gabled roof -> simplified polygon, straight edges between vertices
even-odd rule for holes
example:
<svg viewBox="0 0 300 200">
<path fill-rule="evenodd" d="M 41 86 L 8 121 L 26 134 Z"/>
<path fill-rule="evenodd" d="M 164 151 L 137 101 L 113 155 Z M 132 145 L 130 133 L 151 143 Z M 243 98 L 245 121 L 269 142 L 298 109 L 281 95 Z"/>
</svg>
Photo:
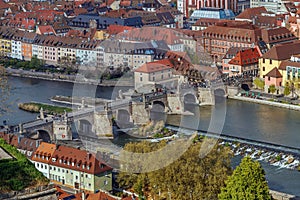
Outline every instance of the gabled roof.
<svg viewBox="0 0 300 200">
<path fill-rule="evenodd" d="M 38 29 L 42 35 L 46 35 L 55 34 L 55 31 L 51 25 L 40 25 L 42 26 L 38 26 Z"/>
<path fill-rule="evenodd" d="M 169 69 L 173 68 L 172 67 L 164 64 L 162 64 L 158 62 L 148 62 L 150 63 L 146 63 L 141 66 L 135 70 L 135 72 L 146 73 L 150 73 L 157 72 Z"/>
<path fill-rule="evenodd" d="M 0 9 L 6 9 L 10 7 L 10 5 L 6 3 L 2 0 L 0 0 Z"/>
<path fill-rule="evenodd" d="M 229 64 L 238 65 L 242 66 L 252 64 L 258 63 L 258 58 L 261 56 L 257 48 L 250 48 L 252 49 L 248 49 L 240 51 L 236 54 L 236 56 L 229 61 Z"/>
<path fill-rule="evenodd" d="M 300 68 L 300 62 L 295 62 L 288 60 L 284 61 L 282 61 L 279 66 L 279 69 L 282 70 L 286 70 L 286 67 L 289 66 L 293 67 Z"/>
<path fill-rule="evenodd" d="M 300 54 L 300 41 L 298 40 L 292 42 L 280 44 L 274 46 L 262 56 L 266 59 L 281 60 L 285 60 L 289 59 L 292 55 L 299 54 Z"/>
<path fill-rule="evenodd" d="M 224 59 L 231 59 L 235 57 L 238 52 L 249 48 L 247 47 L 230 47 L 227 51 L 223 58 Z"/>
<path fill-rule="evenodd" d="M 127 33 L 121 33 L 117 35 L 117 38 L 122 39 L 126 39 L 132 41 L 137 41 L 141 42 L 142 41 L 161 40 L 165 41 L 168 45 L 183 44 L 183 43 L 178 35 L 178 32 L 171 29 L 159 27 L 145 27 L 141 28 L 135 28 L 126 32 Z"/>
<path fill-rule="evenodd" d="M 118 25 L 111 24 L 107 29 L 108 34 L 113 35 L 115 35 L 119 33 L 125 32 L 129 30 L 132 30 L 133 28 L 133 27 Z"/>
<path fill-rule="evenodd" d="M 278 78 L 282 78 L 282 76 L 278 69 L 276 68 L 278 67 L 274 67 L 271 71 L 266 74 L 265 76 L 269 77 Z"/>
<path fill-rule="evenodd" d="M 260 7 L 250 8 L 245 9 L 242 13 L 241 13 L 237 16 L 236 17 L 236 18 L 241 19 L 247 19 L 252 20 L 253 17 L 259 15 L 263 14 L 261 13 L 266 13 L 267 11 L 265 7 L 263 6 Z"/>
<path fill-rule="evenodd" d="M 267 43 L 277 43 L 281 42 L 288 41 L 296 40 L 298 38 L 286 28 L 284 27 L 275 27 L 277 28 L 262 29 L 262 40 Z"/>
<path fill-rule="evenodd" d="M 44 163 L 49 163 L 51 158 L 53 155 L 56 149 L 56 145 L 54 144 L 43 142 L 40 145 L 33 154 L 31 160 Z"/>
<path fill-rule="evenodd" d="M 50 161 L 50 164 L 55 166 L 62 167 L 78 171 L 80 171 L 91 174 L 97 174 L 110 170 L 112 170 L 112 168 L 101 162 L 95 157 L 95 155 L 84 150 L 77 149 L 69 147 L 63 146 L 57 146 L 52 158 Z"/>
</svg>

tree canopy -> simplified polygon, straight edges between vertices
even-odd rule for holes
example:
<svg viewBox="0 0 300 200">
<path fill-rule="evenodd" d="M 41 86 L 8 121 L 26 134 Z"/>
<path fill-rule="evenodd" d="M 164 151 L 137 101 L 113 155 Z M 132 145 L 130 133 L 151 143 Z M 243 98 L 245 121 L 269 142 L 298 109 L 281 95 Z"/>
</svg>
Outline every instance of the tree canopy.
<svg viewBox="0 0 300 200">
<path fill-rule="evenodd" d="M 248 157 L 243 158 L 239 166 L 234 170 L 232 175 L 228 179 L 226 182 L 226 185 L 218 196 L 220 200 L 269 200 L 271 199 L 267 182 L 265 178 L 265 173 L 263 169 L 258 161 L 253 161 L 250 157 L 246 156 Z"/>
<path fill-rule="evenodd" d="M 272 92 L 272 96 L 276 91 L 276 88 L 274 84 L 273 84 L 269 86 L 269 90 L 271 94 Z"/>
<path fill-rule="evenodd" d="M 0 66 L 0 91 L 1 95 L 0 100 L 0 116 L 8 112 L 9 111 L 9 107 L 8 102 L 10 94 L 10 87 L 8 83 L 8 77 L 7 79 L 5 68 L 2 66 Z"/>
<path fill-rule="evenodd" d="M 220 189 L 224 186 L 227 176 L 231 174 L 231 168 L 230 164 L 231 152 L 228 148 L 216 144 L 209 154 L 203 158 L 200 158 L 199 153 L 202 142 L 198 142 L 191 145 L 185 153 L 181 157 L 171 164 L 158 170 L 145 173 L 135 173 L 121 172 L 118 176 L 118 180 L 119 186 L 128 189 L 132 189 L 141 196 L 157 199 L 181 199 L 179 200 L 201 199 L 205 198 L 210 199 L 217 199 L 217 194 L 220 193 Z M 167 145 L 165 141 L 162 141 L 158 143 L 152 143 L 143 141 L 138 143 L 130 143 L 125 145 L 125 150 L 136 152 L 145 152 L 154 151 Z"/>
<path fill-rule="evenodd" d="M 255 86 L 259 88 L 259 89 L 263 89 L 265 84 L 263 80 L 259 78 L 256 78 L 253 82 Z"/>
</svg>

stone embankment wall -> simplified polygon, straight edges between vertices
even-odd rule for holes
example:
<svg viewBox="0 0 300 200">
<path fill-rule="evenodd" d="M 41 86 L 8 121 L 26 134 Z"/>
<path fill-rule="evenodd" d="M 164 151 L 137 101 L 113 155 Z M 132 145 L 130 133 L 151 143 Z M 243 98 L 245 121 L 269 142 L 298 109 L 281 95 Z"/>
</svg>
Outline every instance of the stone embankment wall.
<svg viewBox="0 0 300 200">
<path fill-rule="evenodd" d="M 229 97 L 229 98 L 237 100 L 245 101 L 255 103 L 267 105 L 279 107 L 288 109 L 300 111 L 300 106 L 296 105 L 287 104 L 275 102 L 264 100 L 259 99 L 255 99 L 247 97 L 233 96 L 234 97 Z"/>
</svg>

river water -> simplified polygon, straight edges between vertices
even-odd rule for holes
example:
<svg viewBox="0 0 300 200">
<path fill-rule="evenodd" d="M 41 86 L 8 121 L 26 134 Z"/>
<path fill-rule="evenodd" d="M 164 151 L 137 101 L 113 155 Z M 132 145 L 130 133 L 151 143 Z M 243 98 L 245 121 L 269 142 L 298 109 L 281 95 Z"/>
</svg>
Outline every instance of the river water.
<svg viewBox="0 0 300 200">
<path fill-rule="evenodd" d="M 300 147 L 300 112 L 291 110 L 233 100 L 227 100 L 225 109 L 221 109 L 220 113 L 215 113 L 219 120 L 218 125 L 223 127 L 222 132 L 228 135 L 263 141 L 294 147 Z M 60 82 L 56 82 L 26 78 L 13 77 L 9 77 L 9 83 L 12 89 L 9 101 L 9 112 L 0 117 L 0 125 L 4 119 L 12 125 L 35 119 L 37 115 L 19 110 L 17 106 L 18 103 L 33 101 L 48 103 L 52 103 L 49 99 L 56 95 L 72 96 L 76 92 L 76 96 L 85 95 L 102 98 L 114 99 L 120 89 L 125 90 L 129 88 L 121 87 L 116 88 L 110 87 L 82 86 L 74 92 L 72 83 Z M 266 163 L 262 163 L 265 170 L 269 185 L 272 189 L 293 194 L 300 196 L 300 173 L 294 170 L 284 169 L 272 166 Z M 211 107 L 202 107 L 200 110 L 200 120 L 193 119 L 195 122 L 191 127 L 197 127 L 202 130 L 206 130 L 210 124 L 211 118 L 213 112 Z M 181 124 L 185 126 L 191 126 L 185 122 L 190 121 L 188 116 L 183 118 L 179 116 L 168 117 L 168 122 L 172 124 L 178 124 L 181 120 Z"/>
</svg>

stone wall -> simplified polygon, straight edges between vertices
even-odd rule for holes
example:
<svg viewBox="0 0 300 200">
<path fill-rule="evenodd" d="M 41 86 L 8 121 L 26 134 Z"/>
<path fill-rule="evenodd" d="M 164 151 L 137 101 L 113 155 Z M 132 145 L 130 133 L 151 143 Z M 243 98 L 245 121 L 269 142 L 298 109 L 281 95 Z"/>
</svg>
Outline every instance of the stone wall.
<svg viewBox="0 0 300 200">
<path fill-rule="evenodd" d="M 213 91 L 209 88 L 198 88 L 199 100 L 198 98 L 200 105 L 213 105 L 215 104 L 215 100 Z"/>
<path fill-rule="evenodd" d="M 98 112 L 95 112 L 94 115 L 94 123 L 95 131 L 96 135 L 100 137 L 103 136 L 113 136 L 112 121 L 112 113 L 109 111 L 102 111 Z"/>
<path fill-rule="evenodd" d="M 150 114 L 148 110 L 148 109 L 145 108 L 145 103 L 143 102 L 132 102 L 132 119 L 134 123 L 135 124 L 139 125 L 146 124 L 148 123 L 150 118 Z"/>
<path fill-rule="evenodd" d="M 168 107 L 169 111 L 168 114 L 181 114 L 183 110 L 183 102 L 181 102 L 180 97 L 178 95 L 174 94 L 169 94 L 167 95 Z"/>
<path fill-rule="evenodd" d="M 240 87 L 231 86 L 227 86 L 227 93 L 229 97 L 232 97 L 237 95 L 240 91 L 241 90 Z"/>
</svg>

